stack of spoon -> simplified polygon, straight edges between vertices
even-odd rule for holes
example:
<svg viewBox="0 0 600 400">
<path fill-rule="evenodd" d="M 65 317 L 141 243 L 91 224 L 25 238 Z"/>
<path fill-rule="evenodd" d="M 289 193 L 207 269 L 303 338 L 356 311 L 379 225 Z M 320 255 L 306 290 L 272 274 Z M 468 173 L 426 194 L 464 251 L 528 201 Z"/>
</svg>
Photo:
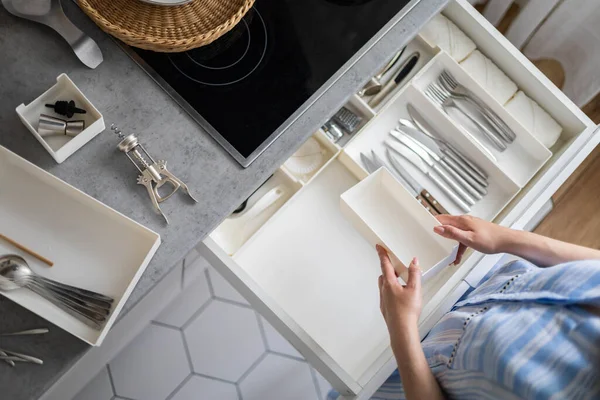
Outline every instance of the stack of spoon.
<svg viewBox="0 0 600 400">
<path fill-rule="evenodd" d="M 92 291 L 78 288 L 51 280 L 34 273 L 22 257 L 8 254 L 0 257 L 0 290 L 7 291 L 25 288 L 30 290 L 44 298 L 87 325 L 96 329 L 100 329 L 110 313 L 114 299 Z"/>
</svg>

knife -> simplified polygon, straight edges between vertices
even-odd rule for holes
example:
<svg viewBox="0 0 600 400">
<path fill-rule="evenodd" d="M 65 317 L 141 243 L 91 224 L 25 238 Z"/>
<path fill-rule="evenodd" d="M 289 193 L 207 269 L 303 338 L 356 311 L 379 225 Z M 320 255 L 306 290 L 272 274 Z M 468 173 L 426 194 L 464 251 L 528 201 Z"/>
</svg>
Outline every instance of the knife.
<svg viewBox="0 0 600 400">
<path fill-rule="evenodd" d="M 421 147 L 437 162 L 441 164 L 452 177 L 456 180 L 469 192 L 471 196 L 480 201 L 483 195 L 487 194 L 485 187 L 476 179 L 471 176 L 467 171 L 462 168 L 453 160 L 449 158 L 442 152 L 440 147 L 435 140 L 419 131 L 410 127 L 400 126 L 395 129 L 412 139 Z"/>
<path fill-rule="evenodd" d="M 375 107 L 380 104 L 382 100 L 402 82 L 412 71 L 418 62 L 420 57 L 420 52 L 416 51 L 409 56 L 401 67 L 398 73 L 395 78 L 389 81 L 381 90 L 376 96 L 369 100 L 368 105 L 372 107 Z"/>
<path fill-rule="evenodd" d="M 466 213 L 470 212 L 471 207 L 445 184 L 441 179 L 431 173 L 430 169 L 426 163 L 414 152 L 403 144 L 394 142 L 386 141 L 385 144 L 390 150 L 406 159 L 427 176 L 447 195 L 457 204 L 462 211 Z"/>
<path fill-rule="evenodd" d="M 420 195 L 409 182 L 408 183 L 400 173 L 396 170 L 391 173 L 397 172 L 399 174 L 393 174 L 396 178 L 410 194 L 416 198 L 427 211 L 434 215 L 438 215 L 439 213 L 435 207 L 427 201 L 425 196 L 429 196 L 432 197 L 428 192 L 423 189 Z M 387 167 L 386 163 L 378 157 L 372 149 L 371 153 L 372 159 L 362 152 L 360 155 L 361 161 L 369 173 L 373 173 L 381 167 Z M 434 200 L 436 204 L 438 202 Z"/>
<path fill-rule="evenodd" d="M 432 169 L 452 188 L 455 193 L 456 193 L 471 206 L 475 204 L 476 200 L 467 193 L 464 188 L 445 171 L 423 148 L 416 144 L 414 139 L 402 134 L 397 134 L 393 131 L 389 133 L 395 140 L 403 144 L 418 156 Z"/>
<path fill-rule="evenodd" d="M 409 174 L 405 170 L 403 166 L 398 161 L 391 153 L 389 149 L 386 148 L 386 156 L 390 164 L 397 175 L 414 193 L 418 193 L 417 199 L 423 204 L 423 200 L 427 204 L 431 206 L 433 215 L 445 214 L 449 214 L 447 210 L 421 185 Z"/>
<path fill-rule="evenodd" d="M 480 168 L 472 161 L 458 150 L 451 144 L 446 141 L 444 141 L 449 150 L 445 153 L 456 162 L 468 171 L 475 179 L 480 178 L 478 181 L 486 186 L 488 177 L 487 173 Z M 442 137 L 432 128 L 430 126 L 427 121 L 410 102 L 407 106 L 408 114 L 416 126 L 423 132 L 431 137 L 440 138 Z"/>
</svg>

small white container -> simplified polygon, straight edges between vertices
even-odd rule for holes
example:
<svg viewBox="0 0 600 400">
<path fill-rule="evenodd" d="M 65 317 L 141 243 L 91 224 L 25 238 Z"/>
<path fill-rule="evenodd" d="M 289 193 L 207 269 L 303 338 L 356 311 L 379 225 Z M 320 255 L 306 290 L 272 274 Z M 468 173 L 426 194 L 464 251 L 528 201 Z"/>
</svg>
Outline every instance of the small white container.
<svg viewBox="0 0 600 400">
<path fill-rule="evenodd" d="M 387 249 L 395 269 L 399 276 L 406 281 L 407 277 L 407 269 L 413 257 L 418 257 L 424 281 L 432 278 L 435 274 L 455 260 L 459 244 L 433 233 L 433 228 L 441 224 L 384 168 L 378 170 L 341 195 L 341 208 L 344 215 L 361 235 L 373 246 L 379 244 Z"/>
<path fill-rule="evenodd" d="M 105 130 L 105 123 L 102 115 L 65 73 L 57 77 L 57 83 L 37 98 L 27 105 L 22 104 L 17 107 L 16 111 L 23 123 L 57 162 L 61 163 L 71 155 L 100 133 Z M 61 136 L 42 137 L 37 130 L 40 114 L 45 114 L 66 120 L 84 120 L 86 128 L 75 137 Z M 45 104 L 53 104 L 58 100 L 74 100 L 77 107 L 87 110 L 87 114 L 76 114 L 71 118 L 55 113 L 53 109 L 45 106 Z"/>
</svg>

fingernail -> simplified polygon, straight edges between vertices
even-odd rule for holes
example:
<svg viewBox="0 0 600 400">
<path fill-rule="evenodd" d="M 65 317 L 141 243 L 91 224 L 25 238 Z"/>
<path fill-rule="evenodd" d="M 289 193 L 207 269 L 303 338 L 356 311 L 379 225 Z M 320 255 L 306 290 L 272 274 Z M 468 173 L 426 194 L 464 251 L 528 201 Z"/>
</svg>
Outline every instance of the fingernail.
<svg viewBox="0 0 600 400">
<path fill-rule="evenodd" d="M 412 263 L 416 266 L 420 265 L 419 264 L 419 261 L 417 257 L 415 257 L 412 259 Z"/>
<path fill-rule="evenodd" d="M 445 230 L 443 226 L 437 226 L 435 227 L 434 228 L 434 232 L 439 233 L 437 234 L 442 234 L 446 231 Z"/>
</svg>

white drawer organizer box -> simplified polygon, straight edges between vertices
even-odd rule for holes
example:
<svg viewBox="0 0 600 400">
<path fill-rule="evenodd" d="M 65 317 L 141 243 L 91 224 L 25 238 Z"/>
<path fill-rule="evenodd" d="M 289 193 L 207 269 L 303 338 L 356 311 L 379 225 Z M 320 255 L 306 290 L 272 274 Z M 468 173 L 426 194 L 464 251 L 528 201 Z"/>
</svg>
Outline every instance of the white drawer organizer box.
<svg viewBox="0 0 600 400">
<path fill-rule="evenodd" d="M 277 174 L 279 182 L 287 180 L 291 197 L 284 204 L 278 203 L 254 234 L 233 253 L 227 253 L 212 235 L 198 249 L 319 371 L 339 391 L 349 399 L 368 399 L 396 367 L 386 329 L 379 311 L 377 279 L 380 274 L 378 258 L 372 246 L 345 217 L 340 206 L 340 196 L 369 176 L 360 163 L 359 154 L 373 150 L 382 156 L 382 141 L 399 118 L 407 118 L 406 103 L 412 103 L 440 133 L 450 138 L 489 173 L 489 194 L 472 209 L 471 214 L 517 229 L 524 226 L 598 143 L 599 135 L 593 122 L 464 0 L 454 0 L 442 12 L 473 40 L 479 50 L 488 57 L 525 93 L 549 113 L 564 128 L 561 138 L 549 151 L 522 126 L 491 96 L 482 89 L 449 55 L 418 37 L 408 46 L 420 48 L 424 62 L 409 83 L 395 92 L 385 104 L 374 111 L 355 95 L 347 106 L 361 113 L 367 122 L 344 149 L 331 144 L 334 151 L 318 172 L 305 182 L 297 179 L 282 167 Z M 443 67 L 450 70 L 458 80 L 476 93 L 492 107 L 516 133 L 518 139 L 494 161 L 458 126 L 421 92 Z M 420 332 L 423 337 L 468 287 L 467 282 L 475 284 L 499 257 L 470 253 L 461 265 L 444 268 L 424 284 L 424 306 L 420 322 Z M 454 214 L 460 213 L 443 193 L 423 179 L 418 180 Z M 373 232 L 382 232 L 382 216 L 370 209 L 371 214 L 361 220 Z M 406 207 L 397 210 L 398 235 L 405 235 L 413 227 L 402 225 L 403 213 L 411 213 L 415 203 L 406 202 Z M 392 249 L 396 254 L 426 257 L 425 249 L 413 243 L 411 248 Z M 435 239 L 423 232 L 429 242 Z M 322 141 L 322 132 L 314 135 Z"/>
<path fill-rule="evenodd" d="M 94 329 L 48 301 L 26 289 L 21 289 L 0 293 L 20 305 L 93 346 L 100 346 L 160 244 L 160 235 L 121 214 L 4 148 L 0 145 L 0 220 L 2 224 L 2 233 L 51 259 L 55 263 L 52 268 L 4 241 L 0 241 L 0 254 L 15 254 L 24 257 L 34 272 L 48 278 L 70 285 L 94 291 L 114 298 L 113 308 L 101 329 Z"/>
</svg>

